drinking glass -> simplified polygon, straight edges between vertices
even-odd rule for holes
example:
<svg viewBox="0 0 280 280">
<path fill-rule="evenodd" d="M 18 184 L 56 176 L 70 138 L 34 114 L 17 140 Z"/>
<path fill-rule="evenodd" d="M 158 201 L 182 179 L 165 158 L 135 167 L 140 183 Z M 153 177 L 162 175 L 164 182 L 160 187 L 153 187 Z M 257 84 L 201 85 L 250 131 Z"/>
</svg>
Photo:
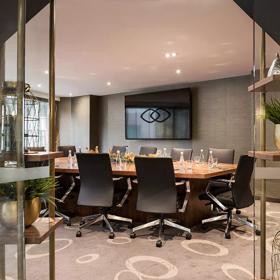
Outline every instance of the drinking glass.
<svg viewBox="0 0 280 280">
<path fill-rule="evenodd" d="M 192 160 L 187 160 L 186 163 L 186 167 L 187 171 L 191 171 L 192 169 Z"/>
<path fill-rule="evenodd" d="M 218 167 L 218 158 L 213 158 L 213 167 L 216 168 Z"/>
<path fill-rule="evenodd" d="M 194 161 L 196 165 L 199 165 L 200 161 L 200 156 L 194 156 Z"/>
</svg>

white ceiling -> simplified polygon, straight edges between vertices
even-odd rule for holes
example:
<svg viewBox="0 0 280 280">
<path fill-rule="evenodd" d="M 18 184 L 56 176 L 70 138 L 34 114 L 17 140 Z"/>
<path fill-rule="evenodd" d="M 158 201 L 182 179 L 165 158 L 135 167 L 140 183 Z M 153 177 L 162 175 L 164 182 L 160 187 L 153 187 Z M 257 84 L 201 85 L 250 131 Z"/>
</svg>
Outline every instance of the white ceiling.
<svg viewBox="0 0 280 280">
<path fill-rule="evenodd" d="M 249 74 L 252 68 L 252 22 L 246 14 L 231 0 L 57 0 L 56 17 L 57 21 L 56 74 L 56 91 L 58 96 L 81 95 L 91 94 L 98 95 L 111 94 L 158 86 L 186 83 Z M 48 76 L 44 72 L 48 67 L 48 6 L 43 11 L 30 21 L 27 26 L 26 66 L 26 80 L 36 90 L 48 93 Z M 14 36 L 6 43 L 6 78 L 13 81 L 16 77 L 16 37 Z M 267 61 L 269 65 L 276 51 L 280 48 L 269 37 Z M 172 59 L 165 59 L 165 52 L 177 52 L 177 57 Z M 180 76 L 175 73 L 176 69 L 181 69 Z M 106 85 L 107 81 L 111 81 L 111 86 Z"/>
</svg>

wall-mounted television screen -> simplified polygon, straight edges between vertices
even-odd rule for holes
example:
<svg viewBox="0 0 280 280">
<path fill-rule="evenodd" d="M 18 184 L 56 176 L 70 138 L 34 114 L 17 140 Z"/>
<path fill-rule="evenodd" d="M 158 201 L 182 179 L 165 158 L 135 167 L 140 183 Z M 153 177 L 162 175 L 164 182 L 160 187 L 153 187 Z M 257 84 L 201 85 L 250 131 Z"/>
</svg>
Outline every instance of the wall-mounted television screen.
<svg viewBox="0 0 280 280">
<path fill-rule="evenodd" d="M 191 91 L 188 87 L 187 89 L 173 90 L 166 91 L 132 95 L 125 96 L 125 119 L 126 139 L 130 140 L 141 139 L 167 139 L 180 140 L 191 139 L 192 107 Z"/>
</svg>

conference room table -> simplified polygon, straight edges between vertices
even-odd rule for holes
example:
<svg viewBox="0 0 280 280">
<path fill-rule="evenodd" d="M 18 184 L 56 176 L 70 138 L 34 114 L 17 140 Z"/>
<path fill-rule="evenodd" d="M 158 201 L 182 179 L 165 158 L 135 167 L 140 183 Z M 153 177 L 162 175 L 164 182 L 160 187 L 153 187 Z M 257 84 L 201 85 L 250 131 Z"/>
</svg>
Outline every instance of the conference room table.
<svg viewBox="0 0 280 280">
<path fill-rule="evenodd" d="M 176 179 L 189 181 L 190 187 L 190 191 L 186 211 L 183 213 L 172 214 L 171 217 L 175 219 L 179 219 L 185 226 L 193 226 L 199 224 L 201 220 L 210 216 L 211 214 L 210 206 L 206 205 L 206 201 L 201 201 L 198 197 L 205 189 L 209 180 L 234 173 L 237 166 L 236 164 L 226 164 L 220 163 L 215 167 L 210 169 L 206 163 L 199 164 L 193 163 L 191 169 L 186 168 L 182 171 L 178 162 L 174 162 L 174 170 Z M 132 184 L 132 191 L 127 205 L 119 209 L 115 209 L 113 213 L 134 219 L 135 221 L 144 222 L 150 215 L 136 211 L 137 193 L 137 184 Z M 67 157 L 55 158 L 55 170 L 57 174 L 68 174 L 74 176 L 79 174 L 78 164 L 74 162 L 70 167 Z M 112 163 L 112 174 L 115 176 L 127 177 L 132 178 L 136 178 L 136 174 L 135 165 L 132 163 L 124 163 L 120 166 L 115 163 Z M 92 212 L 79 211 L 81 215 L 86 215 L 92 213 Z M 184 189 L 183 186 L 178 186 L 178 191 L 183 193 Z"/>
</svg>

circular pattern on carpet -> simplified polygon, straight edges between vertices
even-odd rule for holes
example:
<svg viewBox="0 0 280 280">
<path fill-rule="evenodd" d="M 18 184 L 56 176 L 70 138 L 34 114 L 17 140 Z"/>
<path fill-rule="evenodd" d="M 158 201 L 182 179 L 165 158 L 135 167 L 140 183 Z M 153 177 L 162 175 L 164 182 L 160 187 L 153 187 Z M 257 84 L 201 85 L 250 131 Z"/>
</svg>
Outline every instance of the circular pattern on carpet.
<svg viewBox="0 0 280 280">
<path fill-rule="evenodd" d="M 145 278 L 152 279 L 169 279 L 176 276 L 178 274 L 178 270 L 176 266 L 175 266 L 169 262 L 161 258 L 152 256 L 135 256 L 128 259 L 125 264 L 128 270 L 130 271 L 139 277 L 139 279 Z M 146 274 L 139 271 L 134 267 L 135 264 L 139 262 L 144 262 L 142 261 L 154 262 L 159 264 L 163 266 L 167 269 L 167 272 L 161 275 L 157 276 Z"/>
<path fill-rule="evenodd" d="M 75 230 L 76 231 L 78 229 L 79 225 L 79 223 L 75 223 L 70 226 L 64 225 L 64 229 L 69 230 Z"/>
<path fill-rule="evenodd" d="M 233 234 L 237 237 L 245 240 L 252 241 L 254 240 L 254 236 L 252 231 L 245 231 L 241 233 L 235 232 L 237 231 L 232 231 L 232 235 Z M 258 238 L 259 237 L 255 235 L 255 239 L 257 240 Z"/>
<path fill-rule="evenodd" d="M 84 264 L 92 262 L 98 259 L 99 258 L 99 254 L 88 254 L 84 255 L 76 259 L 76 262 L 80 264 Z"/>
<path fill-rule="evenodd" d="M 133 272 L 129 270 L 127 270 L 125 269 L 120 271 L 115 275 L 114 280 L 122 280 L 118 278 L 120 277 L 120 276 L 126 273 L 131 274 L 134 276 L 135 276 L 135 277 L 131 279 L 131 276 L 129 279 L 133 280 L 134 278 L 137 279 L 142 280 L 142 277 L 139 276 Z"/>
<path fill-rule="evenodd" d="M 153 242 L 157 241 L 158 239 L 158 237 L 154 236 L 148 236 L 147 239 L 148 241 Z"/>
<path fill-rule="evenodd" d="M 26 259 L 34 259 L 44 257 L 49 255 L 49 252 L 44 253 L 30 254 L 29 251 L 36 246 L 38 246 L 37 244 L 33 244 L 27 247 L 26 248 Z M 56 254 L 57 253 L 67 248 L 72 245 L 73 241 L 72 239 L 60 238 L 55 240 L 56 245 L 58 244 L 56 243 L 62 242 L 60 241 L 65 242 L 66 240 L 66 245 L 64 245 L 61 247 L 55 250 Z M 46 240 L 40 244 L 49 243 L 49 240 Z"/>
<path fill-rule="evenodd" d="M 190 240 L 185 240 L 181 242 L 182 247 L 194 253 L 199 254 L 205 256 L 218 257 L 228 255 L 229 252 L 227 248 L 219 244 L 208 240 L 198 239 L 194 239 Z M 207 253 L 196 250 L 191 248 L 191 247 L 189 246 L 193 244 L 197 244 L 208 245 L 217 248 L 219 251 L 216 253 Z"/>
<path fill-rule="evenodd" d="M 267 211 L 266 214 L 268 216 L 274 218 L 280 219 L 280 212 L 278 211 Z"/>
<path fill-rule="evenodd" d="M 125 237 L 117 236 L 119 237 L 115 237 L 114 239 L 107 239 L 107 242 L 111 244 L 119 245 L 128 244 L 126 243 L 131 243 L 132 241 L 129 237 Z"/>
<path fill-rule="evenodd" d="M 230 275 L 229 271 L 232 270 L 238 270 L 243 272 L 247 274 L 250 278 L 245 278 L 248 279 L 252 279 L 254 278 L 252 273 L 246 269 L 238 265 L 229 263 L 224 263 L 226 264 L 223 264 L 221 268 L 224 273 L 228 278 L 232 280 L 236 280 L 236 278 L 235 278 L 231 275 Z"/>
</svg>

